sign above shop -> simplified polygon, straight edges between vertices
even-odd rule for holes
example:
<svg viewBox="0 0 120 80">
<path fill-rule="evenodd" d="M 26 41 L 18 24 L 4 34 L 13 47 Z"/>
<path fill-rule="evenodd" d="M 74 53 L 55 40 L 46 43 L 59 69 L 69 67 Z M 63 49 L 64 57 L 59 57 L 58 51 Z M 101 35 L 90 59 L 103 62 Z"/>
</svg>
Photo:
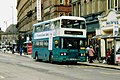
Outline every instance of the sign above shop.
<svg viewBox="0 0 120 80">
<path fill-rule="evenodd" d="M 106 25 L 117 24 L 119 24 L 118 20 L 115 20 L 111 21 L 106 21 Z"/>
<path fill-rule="evenodd" d="M 118 18 L 117 19 L 117 15 L 116 11 L 112 10 L 111 11 L 110 10 L 106 16 L 103 17 L 105 18 L 102 17 L 101 20 L 103 18 L 103 19 L 106 19 L 102 21 L 103 28 L 104 27 L 111 27 L 115 24 L 116 26 L 116 24 L 120 24 L 120 22 Z"/>
</svg>

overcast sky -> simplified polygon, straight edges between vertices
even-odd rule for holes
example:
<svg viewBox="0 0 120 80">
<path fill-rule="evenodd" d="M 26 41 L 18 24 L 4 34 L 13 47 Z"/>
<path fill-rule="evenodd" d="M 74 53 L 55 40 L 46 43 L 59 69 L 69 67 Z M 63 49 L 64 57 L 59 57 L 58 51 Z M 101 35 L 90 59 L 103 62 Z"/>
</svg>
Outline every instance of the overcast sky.
<svg viewBox="0 0 120 80">
<path fill-rule="evenodd" d="M 1 27 L 2 31 L 5 31 L 6 29 L 10 24 L 14 23 L 15 24 L 17 23 L 17 10 L 16 9 L 17 0 L 0 0 L 0 27 Z M 13 13 L 13 17 L 12 17 L 12 13 Z M 13 18 L 13 19 L 12 19 Z"/>
</svg>

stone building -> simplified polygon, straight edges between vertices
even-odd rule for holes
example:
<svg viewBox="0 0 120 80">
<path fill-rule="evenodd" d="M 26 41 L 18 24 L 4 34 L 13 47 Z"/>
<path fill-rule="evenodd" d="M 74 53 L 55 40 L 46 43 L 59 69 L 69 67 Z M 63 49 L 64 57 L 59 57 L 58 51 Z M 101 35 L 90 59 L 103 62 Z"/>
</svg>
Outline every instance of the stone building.
<svg viewBox="0 0 120 80">
<path fill-rule="evenodd" d="M 120 25 L 120 0 L 72 0 L 72 15 L 77 16 L 82 16 L 86 18 L 87 22 L 87 31 L 88 43 L 89 45 L 94 44 L 94 45 L 99 44 L 99 47 L 100 51 L 99 49 L 100 55 L 98 56 L 104 57 L 106 56 L 106 52 L 108 48 L 113 48 L 111 47 L 115 44 L 113 44 L 113 39 L 109 39 L 108 41 L 108 39 L 110 35 L 113 34 L 114 28 L 113 29 L 113 24 L 114 22 L 117 23 L 118 29 L 118 31 L 120 27 L 119 23 Z M 109 36 L 105 36 L 108 35 L 109 35 Z"/>
<path fill-rule="evenodd" d="M 72 15 L 77 16 L 82 16 L 86 18 L 87 22 L 87 32 L 88 40 L 88 44 L 92 44 L 91 39 L 94 35 L 95 37 L 95 30 L 99 28 L 99 22 L 97 18 L 99 16 L 103 13 L 104 15 L 105 13 L 103 12 L 107 11 L 107 4 L 106 6 L 107 2 L 106 1 L 108 0 L 72 0 Z"/>
<path fill-rule="evenodd" d="M 43 20 L 46 20 L 54 18 L 61 16 L 65 15 L 63 16 L 67 15 L 65 16 L 70 16 L 71 14 L 71 7 L 70 0 L 42 0 L 43 2 L 42 6 L 43 4 L 43 16 L 42 14 Z"/>
<path fill-rule="evenodd" d="M 17 6 L 16 6 L 18 14 L 17 17 L 17 22 L 18 20 L 17 27 L 19 32 L 26 32 L 24 33 L 28 32 L 27 33 L 32 31 L 32 26 L 33 24 L 38 22 L 37 19 L 37 3 L 36 5 L 37 1 L 36 3 L 37 0 L 17 0 Z M 39 21 L 42 21 L 54 18 L 59 16 L 66 15 L 71 15 L 71 9 L 70 0 L 40 0 L 41 2 L 41 20 Z"/>
<path fill-rule="evenodd" d="M 35 23 L 36 17 L 35 11 L 36 7 L 36 0 L 17 0 L 17 4 L 16 8 L 18 13 L 17 16 L 17 20 L 18 22 L 16 28 L 17 26 L 18 32 L 25 32 L 33 30 L 32 29 L 32 24 Z"/>
<path fill-rule="evenodd" d="M 30 43 L 31 42 L 32 36 L 32 25 L 35 23 L 40 22 L 42 21 L 51 19 L 59 16 L 66 15 L 68 16 L 71 15 L 71 7 L 70 0 L 17 0 L 17 4 L 16 8 L 18 13 L 17 16 L 17 20 L 18 22 L 16 26 L 18 31 L 18 37 L 19 41 L 18 42 L 18 46 L 23 46 L 24 44 L 27 40 L 29 38 Z"/>
<path fill-rule="evenodd" d="M 3 46 L 5 47 L 6 45 L 6 47 L 9 46 L 9 48 L 12 44 L 16 44 L 16 43 L 18 39 L 17 29 L 15 24 L 11 24 L 6 30 L 3 34 L 3 31 L 1 34 L 1 39 L 0 40 Z"/>
</svg>

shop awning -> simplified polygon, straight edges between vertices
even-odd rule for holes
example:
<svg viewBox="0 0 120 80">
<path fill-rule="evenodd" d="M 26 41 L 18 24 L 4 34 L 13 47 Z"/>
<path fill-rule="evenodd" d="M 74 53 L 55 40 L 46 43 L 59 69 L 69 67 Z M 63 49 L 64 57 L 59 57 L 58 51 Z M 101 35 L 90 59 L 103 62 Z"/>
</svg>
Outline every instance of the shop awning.
<svg viewBox="0 0 120 80">
<path fill-rule="evenodd" d="M 113 36 L 113 34 L 108 34 L 104 35 L 97 35 L 92 37 L 92 39 L 101 38 L 101 39 L 110 38 L 120 38 L 120 34 L 117 36 Z"/>
<path fill-rule="evenodd" d="M 109 35 L 97 35 L 92 37 L 93 39 L 98 38 L 106 38 L 110 37 L 110 33 Z"/>
</svg>

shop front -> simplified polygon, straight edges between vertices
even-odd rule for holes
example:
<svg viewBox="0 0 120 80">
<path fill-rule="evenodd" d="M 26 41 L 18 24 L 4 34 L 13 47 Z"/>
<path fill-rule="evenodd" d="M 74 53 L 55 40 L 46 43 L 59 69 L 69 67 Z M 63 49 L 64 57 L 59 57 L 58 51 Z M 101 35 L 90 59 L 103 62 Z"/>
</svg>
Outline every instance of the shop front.
<svg viewBox="0 0 120 80">
<path fill-rule="evenodd" d="M 120 47 L 120 30 L 119 32 L 120 28 L 120 14 L 119 14 L 114 10 L 110 10 L 107 15 L 98 17 L 99 22 L 100 24 L 100 28 L 96 30 L 96 36 L 95 36 L 92 38 L 96 39 L 94 38 L 99 39 L 100 42 L 99 46 L 100 44 L 100 57 L 104 59 L 107 57 L 107 52 L 108 50 L 113 52 L 110 52 L 114 54 L 114 61 L 116 64 L 116 55 L 117 55 L 116 53 Z M 117 59 L 117 62 L 119 62 L 119 56 Z M 113 50 L 115 51 L 112 51 Z"/>
</svg>

